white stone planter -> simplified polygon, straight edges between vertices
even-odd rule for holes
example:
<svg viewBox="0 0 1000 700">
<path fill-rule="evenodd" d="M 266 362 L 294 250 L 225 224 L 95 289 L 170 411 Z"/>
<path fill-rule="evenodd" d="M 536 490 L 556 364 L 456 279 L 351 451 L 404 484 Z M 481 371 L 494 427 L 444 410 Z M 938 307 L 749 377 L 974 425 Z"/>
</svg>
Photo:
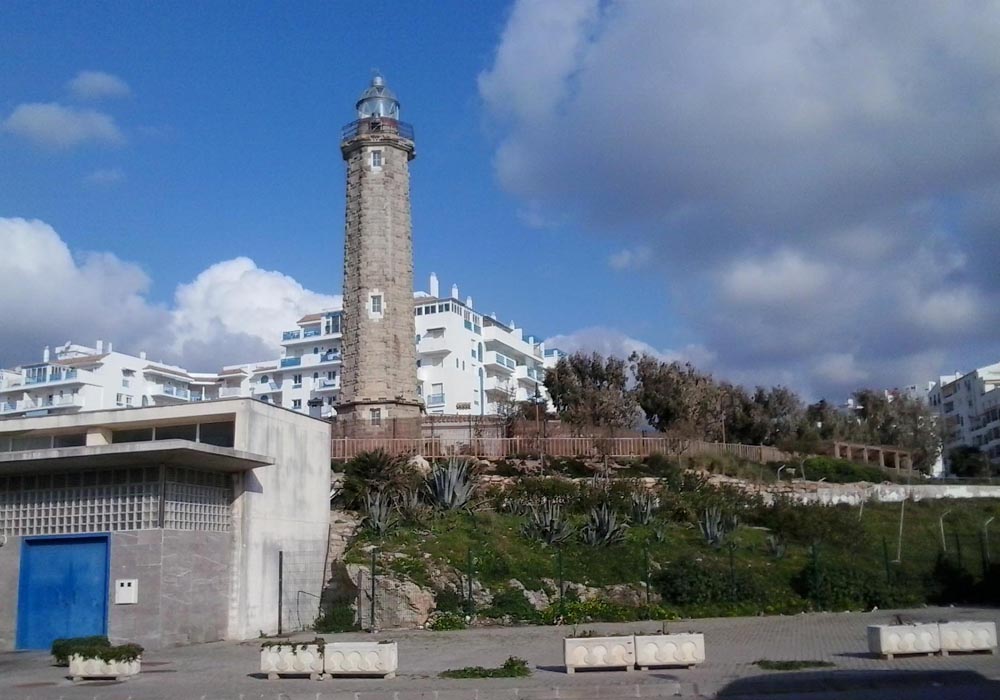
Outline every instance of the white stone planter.
<svg viewBox="0 0 1000 700">
<path fill-rule="evenodd" d="M 324 670 L 327 675 L 378 675 L 387 678 L 394 678 L 398 665 L 397 643 L 393 642 L 384 643 L 370 642 L 338 642 L 336 643 L 327 643 L 324 650 Z"/>
<path fill-rule="evenodd" d="M 565 638 L 564 643 L 564 660 L 567 673 L 572 674 L 578 668 L 623 668 L 627 671 L 631 671 L 635 663 L 635 642 L 633 636 L 612 636 L 608 637 L 595 637 Z"/>
<path fill-rule="evenodd" d="M 677 633 L 673 634 L 649 635 L 634 635 L 636 665 L 645 670 L 654 666 L 685 666 L 690 667 L 705 661 L 705 650 L 704 635 L 700 633 Z"/>
<path fill-rule="evenodd" d="M 939 628 L 937 623 L 929 624 L 889 625 L 872 625 L 867 628 L 869 650 L 873 653 L 890 659 L 899 654 L 933 654 L 941 650 Z"/>
<path fill-rule="evenodd" d="M 131 661 L 116 661 L 106 662 L 98 658 L 86 658 L 78 654 L 74 654 L 69 657 L 69 672 L 73 681 L 79 681 L 88 678 L 97 678 L 123 680 L 128 677 L 140 674 L 141 658 Z"/>
<path fill-rule="evenodd" d="M 939 623 L 941 651 L 943 655 L 954 652 L 990 651 L 996 655 L 998 647 L 996 625 L 993 621 L 955 621 Z"/>
<path fill-rule="evenodd" d="M 307 675 L 313 680 L 319 680 L 322 676 L 324 668 L 324 655 L 317 644 L 288 644 L 262 647 L 260 655 L 260 669 L 262 673 L 266 673 L 269 680 L 275 680 L 282 676 L 299 675 Z"/>
</svg>

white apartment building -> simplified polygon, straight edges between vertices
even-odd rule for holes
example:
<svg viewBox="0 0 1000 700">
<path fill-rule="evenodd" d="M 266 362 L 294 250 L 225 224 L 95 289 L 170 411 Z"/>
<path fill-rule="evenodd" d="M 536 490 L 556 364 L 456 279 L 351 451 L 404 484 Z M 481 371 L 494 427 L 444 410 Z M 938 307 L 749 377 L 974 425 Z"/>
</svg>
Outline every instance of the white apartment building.
<svg viewBox="0 0 1000 700">
<path fill-rule="evenodd" d="M 137 356 L 115 352 L 111 343 L 97 342 L 95 348 L 69 343 L 51 350 L 47 346 L 42 352 L 42 362 L 13 369 L 0 369 L 0 417 L 17 417 L 107 409 L 162 405 L 218 398 L 218 377 L 214 374 L 191 373 L 179 367 L 148 360 L 144 352 Z"/>
<path fill-rule="evenodd" d="M 978 447 L 993 464 L 1000 464 L 1000 362 L 964 374 L 958 373 L 941 377 L 928 394 L 929 405 L 938 413 L 943 429 L 943 457 L 945 466 L 950 469 L 949 454 L 954 448 L 961 446 Z"/>
<path fill-rule="evenodd" d="M 342 310 L 337 308 L 309 314 L 298 320 L 295 328 L 282 332 L 282 356 L 275 360 L 228 366 L 217 373 L 192 373 L 180 367 L 149 361 L 143 352 L 138 357 L 112 351 L 112 346 L 99 341 L 94 348 L 68 343 L 51 353 L 46 347 L 41 363 L 0 371 L 0 418 L 144 406 L 235 397 L 251 397 L 316 417 L 333 417 L 340 387 Z M 511 323 L 505 324 L 474 309 L 471 297 L 461 302 L 456 284 L 448 296 L 440 296 L 437 277 L 431 274 L 429 292 L 416 292 L 414 313 L 418 390 L 429 414 L 492 415 L 506 402 L 549 398 L 543 383 L 545 368 L 553 366 L 564 353 L 556 349 L 546 349 L 541 341 Z"/>
</svg>

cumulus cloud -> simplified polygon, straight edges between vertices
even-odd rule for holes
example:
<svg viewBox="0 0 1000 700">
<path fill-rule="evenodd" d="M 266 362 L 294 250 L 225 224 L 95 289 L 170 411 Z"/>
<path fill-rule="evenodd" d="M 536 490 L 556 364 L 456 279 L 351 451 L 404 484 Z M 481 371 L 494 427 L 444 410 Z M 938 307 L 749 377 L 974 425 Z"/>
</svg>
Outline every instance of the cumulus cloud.
<svg viewBox="0 0 1000 700">
<path fill-rule="evenodd" d="M 631 337 L 617 329 L 609 327 L 596 326 L 582 329 L 569 334 L 557 335 L 545 340 L 546 348 L 557 348 L 569 353 L 578 352 L 597 352 L 606 356 L 613 356 L 626 359 L 633 353 L 649 355 L 665 362 L 679 361 L 692 363 L 702 367 L 710 366 L 714 356 L 702 346 L 690 345 L 679 350 L 659 349 L 641 340 Z"/>
<path fill-rule="evenodd" d="M 621 271 L 643 267 L 650 259 L 650 250 L 644 246 L 640 246 L 635 248 L 626 248 L 612 254 L 608 259 L 608 263 L 611 268 L 617 271 Z"/>
<path fill-rule="evenodd" d="M 54 103 L 24 103 L 17 106 L 14 110 L 0 125 L 0 129 L 24 138 L 40 146 L 57 149 L 67 149 L 89 142 L 111 145 L 119 145 L 125 141 L 124 135 L 110 115 L 92 109 L 79 109 Z"/>
<path fill-rule="evenodd" d="M 629 251 L 645 245 L 683 315 L 683 331 L 715 352 L 718 369 L 743 377 L 783 377 L 802 390 L 838 394 L 860 381 L 891 385 L 915 380 L 935 356 L 966 367 L 996 348 L 1000 309 L 1000 278 L 994 265 L 1000 246 L 1000 69 L 1000 5 L 994 0 L 948 5 L 848 2 L 577 3 L 559 19 L 557 3 L 518 1 L 479 84 L 483 103 L 496 125 L 495 169 L 499 182 L 542 220 L 566 219 L 629 245 L 608 262 L 625 269 L 636 259 Z"/>
<path fill-rule="evenodd" d="M 113 168 L 104 168 L 95 170 L 86 175 L 83 179 L 86 184 L 104 186 L 115 184 L 125 179 L 125 173 L 121 168 L 115 167 Z"/>
<path fill-rule="evenodd" d="M 119 77 L 102 71 L 86 70 L 80 72 L 69 82 L 68 87 L 71 93 L 79 99 L 92 100 L 125 97 L 131 94 L 129 86 Z"/>
<path fill-rule="evenodd" d="M 290 276 L 260 268 L 249 258 L 238 258 L 214 264 L 188 283 L 179 285 L 171 304 L 157 304 L 148 298 L 151 280 L 140 267 L 108 253 L 74 253 L 52 227 L 42 221 L 0 217 L 0 322 L 0 367 L 38 361 L 42 347 L 68 341 L 90 343 L 99 338 L 113 341 L 118 349 L 134 352 L 145 349 L 151 358 L 174 362 L 195 371 L 215 371 L 225 364 L 265 360 L 278 357 L 281 331 L 293 327 L 296 320 L 306 313 L 340 305 L 340 297 L 320 294 L 304 288 Z"/>
</svg>

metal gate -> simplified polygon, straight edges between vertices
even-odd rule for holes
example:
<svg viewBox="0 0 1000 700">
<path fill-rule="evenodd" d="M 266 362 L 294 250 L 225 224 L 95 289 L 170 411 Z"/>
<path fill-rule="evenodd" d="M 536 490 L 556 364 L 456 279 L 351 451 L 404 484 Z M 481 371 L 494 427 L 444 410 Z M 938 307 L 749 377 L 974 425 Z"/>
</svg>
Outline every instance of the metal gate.
<svg viewBox="0 0 1000 700">
<path fill-rule="evenodd" d="M 107 535 L 87 535 L 83 536 L 31 537 L 23 540 L 21 550 L 17 621 L 17 649 L 48 649 L 54 639 L 107 634 L 107 622 L 109 559 L 109 539 Z"/>
</svg>

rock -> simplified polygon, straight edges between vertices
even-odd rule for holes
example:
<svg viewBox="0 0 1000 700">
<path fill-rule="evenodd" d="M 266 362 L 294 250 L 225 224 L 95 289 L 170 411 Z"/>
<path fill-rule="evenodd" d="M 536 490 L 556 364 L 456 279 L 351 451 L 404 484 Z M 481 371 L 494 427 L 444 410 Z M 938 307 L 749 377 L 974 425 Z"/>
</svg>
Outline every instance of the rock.
<svg viewBox="0 0 1000 700">
<path fill-rule="evenodd" d="M 416 455 L 411 458 L 409 462 L 421 476 L 425 477 L 431 473 L 432 468 L 430 463 L 423 457 L 419 455 Z"/>
<path fill-rule="evenodd" d="M 375 628 L 380 629 L 402 629 L 417 628 L 426 625 L 435 606 L 433 593 L 410 581 L 397 579 L 389 575 L 380 575 L 376 580 Z M 348 577 L 359 590 L 357 607 L 359 618 L 364 621 L 370 620 L 371 608 L 370 593 L 371 581 L 368 567 L 355 564 L 347 564 Z"/>
<path fill-rule="evenodd" d="M 606 586 L 602 590 L 602 597 L 610 602 L 621 605 L 631 607 L 638 607 L 646 604 L 645 584 L 615 584 Z M 650 603 L 657 604 L 662 600 L 657 593 L 652 592 L 650 599 Z"/>
<path fill-rule="evenodd" d="M 508 581 L 509 588 L 520 590 L 531 605 L 538 611 L 543 611 L 551 605 L 551 601 L 548 595 L 543 591 L 534 591 L 527 589 L 518 579 L 512 579 Z"/>
</svg>

